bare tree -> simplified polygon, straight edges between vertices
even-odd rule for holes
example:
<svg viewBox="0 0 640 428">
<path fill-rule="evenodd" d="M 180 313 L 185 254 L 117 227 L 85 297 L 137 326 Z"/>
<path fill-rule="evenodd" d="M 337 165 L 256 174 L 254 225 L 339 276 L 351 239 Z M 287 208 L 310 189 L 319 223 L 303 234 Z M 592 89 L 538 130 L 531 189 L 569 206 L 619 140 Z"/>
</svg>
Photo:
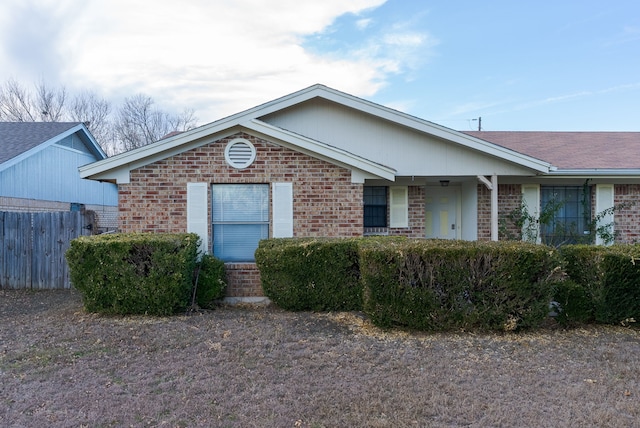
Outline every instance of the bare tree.
<svg viewBox="0 0 640 428">
<path fill-rule="evenodd" d="M 63 86 L 57 89 L 51 89 L 43 81 L 35 85 L 35 91 L 31 92 L 14 79 L 9 79 L 0 89 L 0 119 L 7 121 L 29 122 L 36 121 L 48 121 L 55 122 L 64 120 L 66 95 L 66 90 Z"/>
<path fill-rule="evenodd" d="M 126 99 L 113 118 L 111 103 L 91 91 L 82 91 L 71 98 L 67 97 L 67 92 L 64 86 L 52 89 L 43 82 L 37 83 L 31 92 L 14 79 L 10 79 L 0 87 L 0 121 L 21 122 L 57 122 L 64 121 L 83 122 L 108 155 L 112 155 L 152 143 L 172 132 L 189 130 L 197 125 L 193 110 L 185 110 L 179 114 L 173 114 L 156 108 L 151 97 L 140 94 Z"/>
<path fill-rule="evenodd" d="M 9 79 L 0 89 L 0 117 L 3 121 L 18 122 L 25 122 L 36 121 L 38 117 L 36 115 L 32 99 L 28 91 L 14 79 Z"/>
<path fill-rule="evenodd" d="M 66 87 L 61 86 L 56 90 L 52 90 L 42 81 L 35 86 L 35 98 L 34 103 L 36 114 L 40 115 L 40 121 L 59 122 L 65 120 Z"/>
<path fill-rule="evenodd" d="M 121 149 L 127 151 L 150 144 L 162 138 L 172 132 L 193 129 L 196 125 L 196 119 L 192 110 L 186 110 L 180 114 L 173 114 L 154 108 L 154 101 L 148 96 L 139 94 L 126 99 L 119 110 L 118 115 L 114 123 L 114 136 Z"/>
<path fill-rule="evenodd" d="M 117 148 L 113 142 L 111 121 L 110 120 L 111 106 L 110 102 L 105 99 L 98 96 L 95 92 L 91 91 L 83 90 L 73 98 L 68 107 L 68 116 L 70 120 L 84 123 L 101 146 L 106 153 L 111 156 L 117 153 Z"/>
</svg>

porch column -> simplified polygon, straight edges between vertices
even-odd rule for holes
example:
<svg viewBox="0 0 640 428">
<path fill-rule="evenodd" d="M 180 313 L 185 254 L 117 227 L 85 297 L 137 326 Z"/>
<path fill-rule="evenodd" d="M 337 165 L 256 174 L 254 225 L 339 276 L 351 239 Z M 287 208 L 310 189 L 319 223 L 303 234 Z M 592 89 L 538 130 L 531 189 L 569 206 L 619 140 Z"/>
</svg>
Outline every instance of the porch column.
<svg viewBox="0 0 640 428">
<path fill-rule="evenodd" d="M 498 241 L 498 186 L 497 175 L 493 174 L 490 181 L 487 177 L 479 175 L 477 177 L 491 192 L 491 241 Z"/>
</svg>

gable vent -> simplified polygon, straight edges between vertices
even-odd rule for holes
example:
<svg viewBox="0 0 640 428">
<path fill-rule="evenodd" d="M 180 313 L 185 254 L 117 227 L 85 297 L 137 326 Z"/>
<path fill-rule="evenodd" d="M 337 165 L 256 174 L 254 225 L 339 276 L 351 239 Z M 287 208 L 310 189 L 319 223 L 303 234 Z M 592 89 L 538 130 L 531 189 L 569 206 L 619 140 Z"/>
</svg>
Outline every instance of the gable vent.
<svg viewBox="0 0 640 428">
<path fill-rule="evenodd" d="M 248 140 L 241 138 L 236 138 L 229 142 L 225 149 L 225 158 L 227 163 L 231 166 L 238 169 L 246 168 L 254 162 L 256 155 L 256 149 Z"/>
</svg>

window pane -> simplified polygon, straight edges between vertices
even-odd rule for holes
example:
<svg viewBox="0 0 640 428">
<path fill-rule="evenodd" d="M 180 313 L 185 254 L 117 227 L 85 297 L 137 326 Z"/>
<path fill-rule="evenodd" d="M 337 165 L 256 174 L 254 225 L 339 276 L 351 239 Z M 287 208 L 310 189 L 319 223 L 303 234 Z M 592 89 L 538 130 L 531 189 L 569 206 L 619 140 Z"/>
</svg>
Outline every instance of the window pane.
<svg viewBox="0 0 640 428">
<path fill-rule="evenodd" d="M 269 224 L 218 224 L 213 226 L 213 251 L 214 255 L 224 261 L 235 262 L 254 261 L 254 253 L 257 248 L 260 239 L 268 239 Z"/>
<path fill-rule="evenodd" d="M 364 209 L 364 227 L 387 227 L 387 187 L 383 186 L 368 186 L 363 189 Z"/>
<path fill-rule="evenodd" d="M 227 221 L 238 222 L 269 222 L 269 212 L 268 208 L 269 198 L 268 185 L 216 185 L 212 186 L 213 203 L 212 216 L 213 222 L 223 222 Z"/>
<path fill-rule="evenodd" d="M 268 238 L 269 232 L 269 186 L 262 184 L 226 184 L 212 186 L 213 254 L 224 261 L 237 262 L 254 261 L 254 253 L 258 245 L 259 240 Z"/>
<path fill-rule="evenodd" d="M 560 245 L 580 242 L 584 242 L 585 236 L 589 239 L 589 235 L 584 233 L 588 228 L 588 224 L 591 218 L 591 213 L 590 190 L 585 193 L 585 189 L 581 186 L 543 186 L 541 189 L 541 206 L 543 211 L 550 210 L 555 207 L 551 220 L 546 224 L 541 224 L 541 234 L 545 243 L 552 245 Z"/>
</svg>

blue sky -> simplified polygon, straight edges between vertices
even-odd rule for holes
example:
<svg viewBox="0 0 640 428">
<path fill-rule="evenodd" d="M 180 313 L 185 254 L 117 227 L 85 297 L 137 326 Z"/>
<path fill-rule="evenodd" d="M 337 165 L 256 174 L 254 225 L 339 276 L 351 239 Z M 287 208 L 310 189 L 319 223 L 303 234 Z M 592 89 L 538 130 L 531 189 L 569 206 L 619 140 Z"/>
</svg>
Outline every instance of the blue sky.
<svg viewBox="0 0 640 428">
<path fill-rule="evenodd" d="M 91 0 L 4 0 L 0 6 L 0 83 L 12 77 L 28 85 L 40 80 L 52 85 L 65 85 L 69 91 L 92 89 L 115 103 L 137 92 L 148 94 L 167 110 L 195 109 L 200 125 L 320 82 L 346 92 L 455 129 L 477 129 L 479 116 L 484 130 L 640 131 L 640 2 L 633 0 L 592 1 L 588 0 L 489 1 L 313 0 L 195 0 L 171 1 Z"/>
</svg>

